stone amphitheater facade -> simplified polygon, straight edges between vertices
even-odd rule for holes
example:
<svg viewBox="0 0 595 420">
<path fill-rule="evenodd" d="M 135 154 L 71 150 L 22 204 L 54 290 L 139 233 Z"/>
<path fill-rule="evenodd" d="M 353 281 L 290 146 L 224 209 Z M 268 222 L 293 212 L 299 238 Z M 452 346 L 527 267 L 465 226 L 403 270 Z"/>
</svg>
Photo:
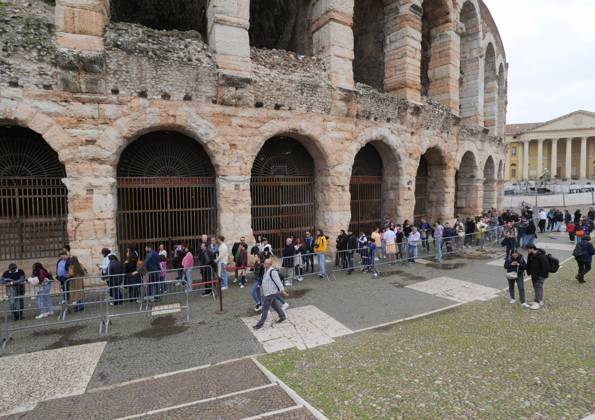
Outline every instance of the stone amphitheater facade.
<svg viewBox="0 0 595 420">
<path fill-rule="evenodd" d="M 506 116 L 508 63 L 499 33 L 487 7 L 479 0 L 330 0 L 286 1 L 261 0 L 259 8 L 248 0 L 196 0 L 201 20 L 193 28 L 159 28 L 159 16 L 146 17 L 139 23 L 113 0 L 56 0 L 55 6 L 38 0 L 0 0 L 0 120 L 2 141 L 27 133 L 48 145 L 64 172 L 60 175 L 65 191 L 65 240 L 88 265 L 98 261 L 100 248 L 123 249 L 124 212 L 121 158 L 135 142 L 146 141 L 142 156 L 126 160 L 145 169 L 151 165 L 151 140 L 157 132 L 162 140 L 172 133 L 173 158 L 183 161 L 186 148 L 177 146 L 178 137 L 190 138 L 209 162 L 189 174 L 167 171 L 134 175 L 143 178 L 210 177 L 210 206 L 213 219 L 206 229 L 190 223 L 185 232 L 158 234 L 138 228 L 138 242 L 219 233 L 233 239 L 258 233 L 292 233 L 292 229 L 321 228 L 331 236 L 354 223 L 354 200 L 374 209 L 359 217 L 372 224 L 386 216 L 398 221 L 423 217 L 448 221 L 458 215 L 474 215 L 501 204 L 505 147 L 503 139 Z M 293 175 L 307 180 L 293 192 L 306 198 L 290 195 L 267 202 L 275 188 L 285 191 Z M 285 185 L 255 189 L 255 179 L 267 175 Z M 42 258 L 42 253 L 11 253 L 0 259 Z M 13 236 L 11 214 L 4 209 L 4 230 Z M 5 167 L 0 177 L 13 178 L 21 172 Z M 294 227 L 289 216 L 312 213 Z M 367 151 L 356 175 L 354 165 L 364 147 Z M 285 152 L 275 149 L 274 142 L 283 142 L 290 148 Z M 297 199 L 296 211 L 279 215 Z M 27 170 L 24 175 L 43 178 L 44 173 Z M 145 224 L 164 223 L 163 219 L 143 219 Z M 268 160 L 254 173 L 258 157 Z M 131 183 L 133 191 L 144 191 L 142 185 Z M 168 147 L 155 153 L 168 157 Z M 362 191 L 355 193 L 354 178 Z M 379 192 L 365 196 L 377 186 Z M 263 217 L 274 224 L 264 226 Z M 51 243 L 44 250 L 53 253 Z"/>
</svg>

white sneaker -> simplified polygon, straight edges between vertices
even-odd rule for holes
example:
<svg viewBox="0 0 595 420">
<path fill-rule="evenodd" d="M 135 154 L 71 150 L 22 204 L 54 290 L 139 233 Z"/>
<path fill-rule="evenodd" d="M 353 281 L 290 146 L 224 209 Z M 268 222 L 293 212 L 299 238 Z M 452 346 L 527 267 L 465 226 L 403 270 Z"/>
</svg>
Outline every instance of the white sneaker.
<svg viewBox="0 0 595 420">
<path fill-rule="evenodd" d="M 226 290 L 229 288 L 226 286 L 222 287 L 221 286 L 221 290 Z"/>
<path fill-rule="evenodd" d="M 254 308 L 255 312 L 260 312 L 262 309 L 262 305 L 256 305 L 255 310 Z"/>
<path fill-rule="evenodd" d="M 54 315 L 54 311 L 48 311 L 50 312 L 46 312 L 46 316 L 49 316 Z"/>
<path fill-rule="evenodd" d="M 535 310 L 536 310 L 540 309 L 541 305 L 538 303 L 533 303 L 530 307 L 530 309 Z"/>
<path fill-rule="evenodd" d="M 298 282 L 302 282 L 304 279 L 304 278 L 300 276 L 300 277 L 297 278 Z"/>
<path fill-rule="evenodd" d="M 242 283 L 240 286 L 241 289 L 245 288 L 245 287 Z"/>
<path fill-rule="evenodd" d="M 287 302 L 282 305 L 282 310 L 284 311 L 288 309 L 290 305 Z"/>
<path fill-rule="evenodd" d="M 41 319 L 45 318 L 45 313 L 41 313 L 43 314 L 40 314 L 36 316 L 35 315 L 35 319 Z"/>
<path fill-rule="evenodd" d="M 515 299 L 511 299 L 509 303 L 511 304 L 515 304 L 516 302 L 516 300 Z"/>
<path fill-rule="evenodd" d="M 521 306 L 524 308 L 531 308 L 531 305 L 530 305 L 525 302 L 526 303 L 522 303 Z"/>
</svg>

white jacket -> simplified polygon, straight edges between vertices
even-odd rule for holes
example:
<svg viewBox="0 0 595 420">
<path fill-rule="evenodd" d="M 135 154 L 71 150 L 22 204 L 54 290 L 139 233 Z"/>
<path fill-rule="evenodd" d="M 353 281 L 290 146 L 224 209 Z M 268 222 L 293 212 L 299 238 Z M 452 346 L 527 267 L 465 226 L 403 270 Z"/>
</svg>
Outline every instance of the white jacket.
<svg viewBox="0 0 595 420">
<path fill-rule="evenodd" d="M 218 256 L 216 260 L 217 263 L 222 263 L 227 264 L 228 262 L 229 254 L 227 245 L 223 242 L 219 245 L 218 252 L 219 252 Z"/>
</svg>

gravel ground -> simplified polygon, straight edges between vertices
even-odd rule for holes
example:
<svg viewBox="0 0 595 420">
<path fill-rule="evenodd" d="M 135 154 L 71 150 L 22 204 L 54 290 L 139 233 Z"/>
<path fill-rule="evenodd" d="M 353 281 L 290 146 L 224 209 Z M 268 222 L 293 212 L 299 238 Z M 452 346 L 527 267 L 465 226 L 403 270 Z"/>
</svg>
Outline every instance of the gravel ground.
<svg viewBox="0 0 595 420">
<path fill-rule="evenodd" d="M 511 307 L 505 294 L 494 300 L 469 304 L 440 314 L 344 338 L 328 346 L 302 352 L 293 350 L 261 357 L 263 363 L 304 398 L 331 418 L 489 418 L 574 419 L 581 418 L 595 411 L 595 274 L 589 276 L 587 284 L 579 285 L 573 278 L 576 273 L 576 264 L 571 261 L 547 281 L 545 287 L 545 307 L 538 311 L 524 310 L 518 304 Z M 528 301 L 533 298 L 533 290 L 527 283 Z"/>
</svg>

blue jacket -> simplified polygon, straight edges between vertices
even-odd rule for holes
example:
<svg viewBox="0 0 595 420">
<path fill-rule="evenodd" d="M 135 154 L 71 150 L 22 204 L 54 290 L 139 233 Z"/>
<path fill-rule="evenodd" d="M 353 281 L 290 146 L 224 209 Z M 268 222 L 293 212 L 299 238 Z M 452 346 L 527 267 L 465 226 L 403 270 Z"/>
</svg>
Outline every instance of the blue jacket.
<svg viewBox="0 0 595 420">
<path fill-rule="evenodd" d="M 142 271 L 153 272 L 161 270 L 160 263 L 160 258 L 157 252 L 153 250 L 147 253 L 138 271 Z"/>
<path fill-rule="evenodd" d="M 589 241 L 581 241 L 576 245 L 580 248 L 581 252 L 579 256 L 574 257 L 579 261 L 587 263 L 591 263 L 592 261 L 593 256 L 595 253 L 595 248 L 591 242 Z"/>
</svg>

